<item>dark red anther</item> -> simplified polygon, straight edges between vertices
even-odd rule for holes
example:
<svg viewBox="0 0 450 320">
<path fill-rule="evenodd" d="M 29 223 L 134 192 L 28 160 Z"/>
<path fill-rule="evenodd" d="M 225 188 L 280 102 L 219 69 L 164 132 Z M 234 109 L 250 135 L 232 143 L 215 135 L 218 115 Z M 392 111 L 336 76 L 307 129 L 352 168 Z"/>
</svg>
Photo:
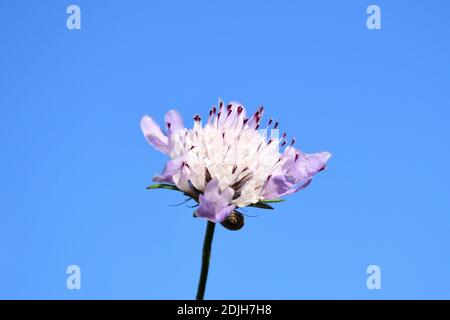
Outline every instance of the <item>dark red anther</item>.
<svg viewBox="0 0 450 320">
<path fill-rule="evenodd" d="M 285 139 L 286 137 L 286 132 L 284 132 L 282 136 L 282 139 Z"/>
<path fill-rule="evenodd" d="M 184 162 L 182 163 L 182 167 L 188 167 L 186 168 L 190 169 L 190 165 L 189 167 L 188 163 Z"/>
<path fill-rule="evenodd" d="M 223 107 L 223 103 L 221 100 L 219 103 L 219 108 L 222 109 Z"/>
<path fill-rule="evenodd" d="M 242 114 L 243 108 L 242 106 L 238 106 L 238 107 L 237 111 L 240 116 L 241 112 Z"/>
<path fill-rule="evenodd" d="M 243 120 L 243 124 L 245 125 L 248 121 L 250 119 L 246 118 Z"/>
<path fill-rule="evenodd" d="M 258 123 L 255 128 L 255 130 L 258 130 L 260 126 Z"/>
<path fill-rule="evenodd" d="M 230 110 L 229 108 L 227 115 L 228 118 L 232 112 L 231 108 Z"/>
<path fill-rule="evenodd" d="M 170 131 L 171 125 L 172 124 L 168 122 L 167 125 L 167 126 Z"/>
<path fill-rule="evenodd" d="M 228 104 L 230 105 L 227 105 L 227 111 L 230 111 L 232 108 L 232 104 Z"/>
<path fill-rule="evenodd" d="M 221 114 L 221 112 L 218 112 L 218 113 L 217 117 L 220 118 Z"/>
<path fill-rule="evenodd" d="M 268 124 L 269 127 L 273 121 L 272 117 L 271 119 L 270 117 Z"/>
<path fill-rule="evenodd" d="M 296 151 L 295 160 L 296 161 L 297 161 L 299 157 L 299 153 L 297 152 Z"/>
<path fill-rule="evenodd" d="M 295 145 L 293 144 L 297 141 L 296 140 L 294 137 L 291 141 L 290 145 L 293 146 L 291 145 Z"/>
<path fill-rule="evenodd" d="M 276 122 L 274 126 L 274 129 L 277 129 L 279 125 L 279 122 Z"/>
<path fill-rule="evenodd" d="M 194 121 L 200 122 L 201 120 L 201 116 L 197 114 L 198 115 L 196 115 L 193 117 Z"/>
<path fill-rule="evenodd" d="M 286 141 L 283 141 L 281 145 L 281 147 L 284 147 L 286 145 Z"/>
</svg>

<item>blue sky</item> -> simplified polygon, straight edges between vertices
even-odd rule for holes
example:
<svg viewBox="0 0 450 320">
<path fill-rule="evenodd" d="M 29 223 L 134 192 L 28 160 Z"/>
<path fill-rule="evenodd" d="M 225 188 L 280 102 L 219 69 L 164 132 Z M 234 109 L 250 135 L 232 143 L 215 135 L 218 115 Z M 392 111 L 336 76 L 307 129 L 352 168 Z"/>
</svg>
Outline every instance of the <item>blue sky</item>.
<svg viewBox="0 0 450 320">
<path fill-rule="evenodd" d="M 0 298 L 115 299 L 188 299 L 195 298 L 205 221 L 192 218 L 192 209 L 182 206 L 172 207 L 184 198 L 167 190 L 146 191 L 153 175 L 162 169 L 165 157 L 147 145 L 139 129 L 140 116 L 147 113 L 161 122 L 166 111 L 176 107 L 188 122 L 195 113 L 205 114 L 218 97 L 242 102 L 250 111 L 261 104 L 289 135 L 297 137 L 297 145 L 307 152 L 327 150 L 334 153 L 327 170 L 316 177 L 310 187 L 278 205 L 273 212 L 249 210 L 245 228 L 235 233 L 218 226 L 215 236 L 206 299 L 339 299 L 450 298 L 450 215 L 449 178 L 450 55 L 448 11 L 448 1 L 156 1 L 0 1 L 0 133 L 2 150 L 0 160 Z M 382 30 L 366 29 L 366 7 L 374 3 L 381 7 Z M 81 30 L 66 29 L 66 7 L 73 3 L 81 7 Z M 81 266 L 81 290 L 66 289 L 66 267 L 73 264 Z M 381 267 L 381 290 L 368 290 L 366 267 L 374 264 Z"/>
</svg>

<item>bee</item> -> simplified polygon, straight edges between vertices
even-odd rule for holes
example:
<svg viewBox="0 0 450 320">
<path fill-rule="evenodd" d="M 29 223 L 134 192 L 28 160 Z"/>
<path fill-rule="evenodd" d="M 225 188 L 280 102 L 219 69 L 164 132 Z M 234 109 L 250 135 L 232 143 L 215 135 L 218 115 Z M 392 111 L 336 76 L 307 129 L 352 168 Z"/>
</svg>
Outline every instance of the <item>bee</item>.
<svg viewBox="0 0 450 320">
<path fill-rule="evenodd" d="M 229 230 L 234 231 L 240 230 L 244 225 L 244 216 L 240 213 L 236 211 L 233 211 L 222 223 L 221 221 L 222 226 Z"/>
</svg>

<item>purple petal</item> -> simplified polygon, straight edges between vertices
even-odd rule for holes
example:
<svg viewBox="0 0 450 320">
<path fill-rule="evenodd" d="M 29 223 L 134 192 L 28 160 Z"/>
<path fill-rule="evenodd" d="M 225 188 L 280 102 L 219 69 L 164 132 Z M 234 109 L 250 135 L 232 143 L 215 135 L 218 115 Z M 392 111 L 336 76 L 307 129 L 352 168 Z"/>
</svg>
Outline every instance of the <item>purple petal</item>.
<svg viewBox="0 0 450 320">
<path fill-rule="evenodd" d="M 287 175 L 278 175 L 270 178 L 265 187 L 263 193 L 263 197 L 266 199 L 277 199 L 284 195 L 290 190 L 294 187 L 295 183 L 289 182 L 286 176 Z"/>
<path fill-rule="evenodd" d="M 209 181 L 205 187 L 204 194 L 205 197 L 209 199 L 214 199 L 212 198 L 218 197 L 219 191 L 219 181 L 216 179 L 212 179 L 214 180 Z"/>
<path fill-rule="evenodd" d="M 168 160 L 161 175 L 156 175 L 153 179 L 153 181 L 158 182 L 175 183 L 173 179 L 173 176 L 179 173 L 181 170 L 183 163 L 182 159 L 181 158 L 177 158 L 177 159 Z"/>
<path fill-rule="evenodd" d="M 298 159 L 288 171 L 288 175 L 292 176 L 296 181 L 302 181 L 309 178 L 313 176 L 318 172 L 324 169 L 326 163 L 331 156 L 331 154 L 327 152 L 321 152 L 323 153 L 307 154 L 300 155 Z"/>
<path fill-rule="evenodd" d="M 220 192 L 219 187 L 219 182 L 217 179 L 213 179 L 206 185 L 205 190 L 203 195 L 200 195 L 199 200 L 200 205 L 195 214 L 196 216 L 205 218 L 213 222 L 221 222 L 229 216 L 234 209 L 236 205 L 231 205 L 230 203 L 235 192 L 230 188 L 225 189 L 224 191 Z"/>
<path fill-rule="evenodd" d="M 304 154 L 297 150 L 291 147 L 286 149 L 281 158 L 284 163 L 279 171 L 271 177 L 265 186 L 263 192 L 263 197 L 266 199 L 276 199 L 299 191 L 307 187 L 310 183 L 313 176 L 317 173 L 325 168 L 326 163 L 332 155 L 328 152 L 324 152 L 312 154 Z"/>
<path fill-rule="evenodd" d="M 215 217 L 216 221 L 222 222 L 232 213 L 236 206 L 237 205 L 229 205 L 225 207 L 224 207 L 217 212 L 216 211 Z"/>
<path fill-rule="evenodd" d="M 312 181 L 312 177 L 305 182 L 297 186 L 290 189 L 285 193 L 284 192 L 283 196 L 286 196 L 297 192 L 303 189 L 304 189 L 309 186 Z"/>
<path fill-rule="evenodd" d="M 168 138 L 162 131 L 160 127 L 156 124 L 152 118 L 146 115 L 141 119 L 141 129 L 147 141 L 154 147 L 158 150 L 166 154 L 169 154 Z"/>
</svg>

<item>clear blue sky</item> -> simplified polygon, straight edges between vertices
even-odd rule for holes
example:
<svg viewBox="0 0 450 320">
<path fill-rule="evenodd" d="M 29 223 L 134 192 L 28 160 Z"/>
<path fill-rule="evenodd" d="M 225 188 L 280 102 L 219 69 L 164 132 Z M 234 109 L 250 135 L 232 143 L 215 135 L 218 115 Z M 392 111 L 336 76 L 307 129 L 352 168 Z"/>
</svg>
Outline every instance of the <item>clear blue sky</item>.
<svg viewBox="0 0 450 320">
<path fill-rule="evenodd" d="M 145 112 L 161 122 L 166 111 L 177 107 L 189 124 L 193 113 L 205 114 L 219 96 L 226 100 L 239 100 L 251 110 L 262 104 L 306 153 L 326 150 L 334 153 L 327 171 L 320 173 L 309 188 L 289 198 L 272 212 L 249 210 L 246 225 L 240 232 L 231 232 L 220 227 L 216 231 L 206 298 L 224 299 L 233 298 L 277 299 L 330 298 L 450 298 L 450 203 L 449 190 L 450 82 L 449 1 L 152 1 L 0 1 L 0 128 L 1 146 L 0 169 L 0 298 L 89 298 L 187 299 L 195 298 L 205 221 L 192 218 L 192 208 L 169 206 L 183 200 L 181 195 L 163 190 L 146 191 L 153 175 L 161 170 L 166 158 L 146 144 L 138 125 Z M 82 271 L 82 290 L 66 290 L 66 266 L 78 264 Z M 367 30 L 366 8 L 370 3 L 381 6 L 382 30 Z M 366 289 L 366 267 L 375 263 L 381 267 L 382 290 Z M 66 29 L 66 7 L 72 3 L 81 6 L 81 30 Z"/>
</svg>

